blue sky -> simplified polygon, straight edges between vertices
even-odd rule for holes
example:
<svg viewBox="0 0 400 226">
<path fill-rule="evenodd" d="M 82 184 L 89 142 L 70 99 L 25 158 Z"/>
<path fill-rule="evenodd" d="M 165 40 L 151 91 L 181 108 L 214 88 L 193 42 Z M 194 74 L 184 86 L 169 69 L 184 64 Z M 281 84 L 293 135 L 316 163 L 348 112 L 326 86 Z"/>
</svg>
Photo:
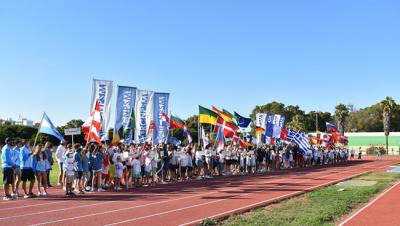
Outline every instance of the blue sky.
<svg viewBox="0 0 400 226">
<path fill-rule="evenodd" d="M 231 0 L 169 1 L 3 1 L 0 6 L 0 51 L 1 117 L 17 118 L 19 114 L 35 121 L 39 121 L 43 110 L 59 125 L 75 118 L 85 119 L 89 113 L 92 78 L 112 80 L 117 84 L 171 93 L 170 109 L 183 118 L 197 113 L 197 104 L 206 106 L 215 105 L 248 115 L 254 106 L 264 104 L 275 100 L 290 104 L 296 104 L 307 111 L 312 110 L 332 111 L 337 103 L 351 103 L 360 108 L 373 104 L 389 95 L 399 102 L 400 60 L 400 1 L 311 1 L 266 1 L 237 1 Z"/>
</svg>

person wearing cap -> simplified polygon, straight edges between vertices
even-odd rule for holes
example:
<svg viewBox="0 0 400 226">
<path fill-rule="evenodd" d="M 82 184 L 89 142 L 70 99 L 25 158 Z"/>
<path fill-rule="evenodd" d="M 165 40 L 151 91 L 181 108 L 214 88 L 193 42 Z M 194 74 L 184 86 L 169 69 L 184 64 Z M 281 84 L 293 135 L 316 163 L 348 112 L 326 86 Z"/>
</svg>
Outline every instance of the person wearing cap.
<svg viewBox="0 0 400 226">
<path fill-rule="evenodd" d="M 59 170 L 58 183 L 59 186 L 63 186 L 63 185 L 64 179 L 63 181 L 64 175 L 64 169 L 63 165 L 64 161 L 64 155 L 65 155 L 67 150 L 66 147 L 66 141 L 61 141 L 59 146 L 58 146 L 55 154 L 57 162 L 59 166 Z"/>
<path fill-rule="evenodd" d="M 10 192 L 10 187 L 14 182 L 14 175 L 15 163 L 12 159 L 12 139 L 10 138 L 6 138 L 4 147 L 2 149 L 2 156 L 1 154 L 2 160 L 2 169 L 3 177 L 4 191 L 4 195 L 5 195 L 3 199 L 5 201 L 9 201 L 13 199 Z"/>
</svg>

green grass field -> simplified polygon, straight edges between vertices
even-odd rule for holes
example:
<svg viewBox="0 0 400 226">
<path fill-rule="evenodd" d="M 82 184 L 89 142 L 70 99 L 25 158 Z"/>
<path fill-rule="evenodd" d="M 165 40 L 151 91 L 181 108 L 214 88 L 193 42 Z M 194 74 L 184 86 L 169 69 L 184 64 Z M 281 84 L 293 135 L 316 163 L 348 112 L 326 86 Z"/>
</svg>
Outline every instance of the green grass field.
<svg viewBox="0 0 400 226">
<path fill-rule="evenodd" d="M 391 186 L 396 181 L 400 179 L 400 174 L 388 173 L 371 173 L 355 178 L 358 179 L 377 182 L 375 185 L 362 187 L 358 186 L 343 187 L 335 185 L 307 193 L 303 195 L 262 208 L 256 209 L 245 214 L 233 216 L 222 222 L 214 222 L 211 220 L 207 220 L 202 224 L 209 225 L 215 224 L 222 225 L 230 225 L 234 226 L 245 225 L 271 225 L 288 226 L 307 225 L 311 226 L 330 225 L 335 225 L 335 222 L 341 217 L 350 212 L 361 204 L 367 202 L 376 194 Z M 342 191 L 338 190 L 345 189 Z"/>
<path fill-rule="evenodd" d="M 59 170 L 58 164 L 56 162 L 55 160 L 55 163 L 52 168 L 54 169 L 50 172 L 50 181 L 52 185 L 56 185 L 57 183 L 58 178 Z M 3 175 L 1 175 L 0 186 L 1 190 L 3 187 Z M 0 161 L 0 170 L 2 169 L 1 164 L 1 158 Z"/>
</svg>

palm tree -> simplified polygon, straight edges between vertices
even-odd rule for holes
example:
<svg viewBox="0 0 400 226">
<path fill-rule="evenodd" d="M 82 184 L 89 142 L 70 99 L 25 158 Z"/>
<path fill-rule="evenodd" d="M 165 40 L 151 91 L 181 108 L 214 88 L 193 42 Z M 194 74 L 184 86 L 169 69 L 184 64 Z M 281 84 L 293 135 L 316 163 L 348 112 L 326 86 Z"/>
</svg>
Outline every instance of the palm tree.
<svg viewBox="0 0 400 226">
<path fill-rule="evenodd" d="M 390 133 L 390 126 L 392 114 L 392 112 L 396 106 L 396 104 L 394 100 L 390 97 L 386 97 L 386 99 L 380 102 L 382 103 L 380 103 L 383 113 L 383 127 L 384 133 L 386 137 L 386 150 L 388 153 L 388 137 Z"/>
<path fill-rule="evenodd" d="M 349 110 L 347 106 L 343 104 L 340 104 L 335 107 L 335 121 L 336 119 L 338 129 L 340 133 L 344 135 L 345 129 L 345 123 L 346 119 L 349 115 Z"/>
<path fill-rule="evenodd" d="M 287 123 L 287 127 L 293 130 L 299 131 L 303 131 L 305 129 L 305 125 L 301 122 L 300 117 L 300 115 L 295 115 L 289 123 Z"/>
</svg>

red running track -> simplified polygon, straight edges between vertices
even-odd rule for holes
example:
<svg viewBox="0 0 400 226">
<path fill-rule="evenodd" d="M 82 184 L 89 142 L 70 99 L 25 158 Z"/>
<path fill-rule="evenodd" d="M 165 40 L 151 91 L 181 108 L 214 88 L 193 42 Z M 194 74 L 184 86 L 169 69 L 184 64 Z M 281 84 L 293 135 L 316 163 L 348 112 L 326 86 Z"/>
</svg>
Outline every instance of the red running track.
<svg viewBox="0 0 400 226">
<path fill-rule="evenodd" d="M 381 169 L 400 162 L 399 160 L 372 161 L 362 160 L 364 161 L 353 161 L 332 167 L 285 170 L 263 174 L 240 176 L 232 176 L 200 181 L 193 181 L 147 188 L 141 188 L 126 192 L 108 192 L 88 194 L 74 198 L 64 198 L 62 189 L 50 189 L 50 197 L 25 200 L 21 199 L 10 202 L 0 201 L 0 225 L 83 225 L 87 226 L 94 225 L 191 225 L 199 223 L 206 218 L 223 218 L 231 214 L 243 212 L 252 208 L 266 205 L 279 200 L 301 194 L 308 191 L 354 177 L 364 173 Z"/>
<path fill-rule="evenodd" d="M 400 182 L 397 183 L 366 205 L 358 211 L 353 214 L 339 225 L 352 226 L 360 226 L 358 225 L 367 226 L 373 226 L 377 225 L 382 226 L 387 226 L 400 225 L 400 221 L 398 211 L 400 208 Z"/>
</svg>

